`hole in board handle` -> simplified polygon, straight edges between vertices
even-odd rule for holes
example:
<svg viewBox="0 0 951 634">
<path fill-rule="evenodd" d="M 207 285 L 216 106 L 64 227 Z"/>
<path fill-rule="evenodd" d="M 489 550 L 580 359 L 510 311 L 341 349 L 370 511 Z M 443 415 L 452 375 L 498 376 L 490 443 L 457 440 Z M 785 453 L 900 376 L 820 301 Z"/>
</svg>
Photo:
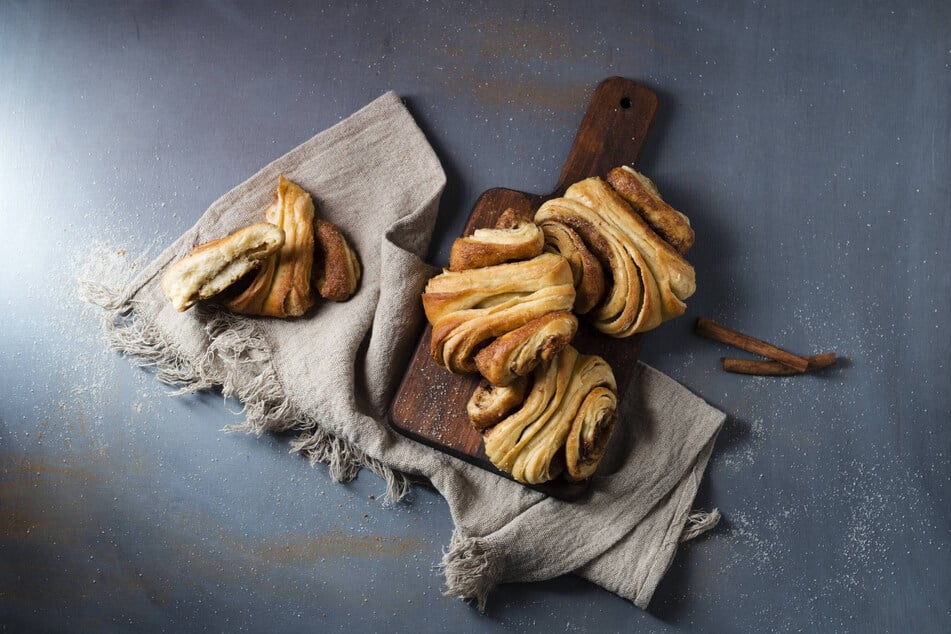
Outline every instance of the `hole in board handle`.
<svg viewBox="0 0 951 634">
<path fill-rule="evenodd" d="M 621 108 L 624 109 L 628 109 L 632 106 L 631 101 L 629 97 L 625 96 L 623 97 L 622 97 L 619 103 Z"/>
</svg>

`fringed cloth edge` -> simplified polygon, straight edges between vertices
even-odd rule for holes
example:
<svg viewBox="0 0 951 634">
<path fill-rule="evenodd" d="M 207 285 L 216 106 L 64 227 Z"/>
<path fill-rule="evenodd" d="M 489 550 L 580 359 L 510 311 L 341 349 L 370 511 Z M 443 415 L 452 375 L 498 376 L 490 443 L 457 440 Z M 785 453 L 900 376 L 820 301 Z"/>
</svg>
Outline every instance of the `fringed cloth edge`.
<svg viewBox="0 0 951 634">
<path fill-rule="evenodd" d="M 288 397 L 272 365 L 268 345 L 253 324 L 228 313 L 203 311 L 204 327 L 210 342 L 207 350 L 195 361 L 182 353 L 160 328 L 136 310 L 134 301 L 121 290 L 94 281 L 82 280 L 78 283 L 80 299 L 105 309 L 101 319 L 105 342 L 110 348 L 127 357 L 134 365 L 151 369 L 162 383 L 178 387 L 173 397 L 219 387 L 224 398 L 236 398 L 242 404 L 245 422 L 224 428 L 230 432 L 240 431 L 260 435 L 266 432 L 296 433 L 296 438 L 290 442 L 290 453 L 298 453 L 307 458 L 312 466 L 323 462 L 336 482 L 352 481 L 364 466 L 386 482 L 386 500 L 393 501 L 403 500 L 411 490 L 409 477 L 366 453 L 348 440 L 323 428 L 318 419 L 297 409 Z"/>
<path fill-rule="evenodd" d="M 444 550 L 441 562 L 434 567 L 445 576 L 444 596 L 450 596 L 468 600 L 474 600 L 480 612 L 485 612 L 488 595 L 497 582 L 499 575 L 499 565 L 480 538 L 465 537 L 458 528 L 453 531 L 449 548 Z"/>
</svg>

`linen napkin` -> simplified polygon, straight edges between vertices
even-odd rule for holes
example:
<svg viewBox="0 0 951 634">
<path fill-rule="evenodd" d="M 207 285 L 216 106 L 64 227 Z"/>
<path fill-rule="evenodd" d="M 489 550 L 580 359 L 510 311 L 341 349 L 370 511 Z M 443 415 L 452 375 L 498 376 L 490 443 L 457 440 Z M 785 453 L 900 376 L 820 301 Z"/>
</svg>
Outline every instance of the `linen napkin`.
<svg viewBox="0 0 951 634">
<path fill-rule="evenodd" d="M 403 437 L 388 427 L 385 417 L 422 325 L 420 292 L 434 270 L 422 260 L 430 239 L 445 178 L 436 155 L 396 93 L 390 92 L 270 164 L 212 204 L 196 223 L 123 289 L 85 283 L 85 297 L 107 309 L 104 320 L 107 342 L 135 362 L 152 367 L 158 379 L 188 392 L 217 388 L 243 402 L 246 421 L 237 427 L 251 432 L 295 431 L 294 449 L 313 461 L 326 463 L 333 478 L 348 481 L 364 466 L 384 479 L 390 499 L 401 499 L 409 492 L 411 476 L 427 478 L 447 500 L 456 527 L 441 563 L 447 594 L 472 599 L 483 609 L 491 589 L 498 583 L 549 579 L 572 571 L 645 608 L 680 543 L 717 524 L 718 512 L 691 514 L 691 505 L 725 416 L 666 376 L 641 363 L 628 385 L 619 386 L 620 421 L 601 470 L 582 500 L 562 502 Z M 206 305 L 177 313 L 161 293 L 160 280 L 165 268 L 200 244 L 260 220 L 281 173 L 312 194 L 319 216 L 339 225 L 359 254 L 364 273 L 358 293 L 347 303 L 320 302 L 303 317 L 288 320 L 239 316 Z"/>
</svg>

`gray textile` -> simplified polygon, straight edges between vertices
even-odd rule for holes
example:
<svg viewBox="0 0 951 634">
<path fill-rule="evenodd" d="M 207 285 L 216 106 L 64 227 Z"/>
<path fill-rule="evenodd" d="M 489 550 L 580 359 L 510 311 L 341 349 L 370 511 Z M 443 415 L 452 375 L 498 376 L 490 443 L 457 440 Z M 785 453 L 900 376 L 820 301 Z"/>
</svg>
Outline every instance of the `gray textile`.
<svg viewBox="0 0 951 634">
<path fill-rule="evenodd" d="M 217 386 L 244 403 L 247 420 L 240 428 L 258 433 L 280 430 L 298 432 L 293 447 L 315 462 L 326 462 L 334 478 L 346 481 L 366 466 L 386 480 L 388 496 L 401 499 L 409 489 L 407 474 L 427 478 L 448 501 L 456 527 L 442 564 L 448 594 L 475 599 L 482 608 L 490 589 L 499 582 L 542 580 L 573 571 L 645 608 L 681 541 L 714 526 L 720 514 L 690 514 L 692 502 L 725 416 L 669 378 L 641 363 L 630 384 L 620 386 L 621 422 L 589 495 L 575 503 L 560 502 L 402 437 L 386 427 L 385 414 L 412 349 L 422 318 L 419 293 L 434 270 L 420 259 L 429 242 L 445 177 L 435 154 L 395 93 L 387 93 L 345 120 L 294 149 L 215 202 L 193 228 L 169 247 L 124 289 L 86 285 L 87 298 L 109 309 L 105 321 L 109 343 L 141 364 L 154 367 L 157 377 L 188 392 Z M 158 282 L 166 266 L 199 245 L 260 219 L 281 173 L 313 194 L 318 215 L 341 226 L 359 253 L 365 273 L 358 293 L 347 303 L 320 302 L 304 318 L 288 320 L 240 317 L 200 306 L 178 314 L 163 297 Z"/>
</svg>

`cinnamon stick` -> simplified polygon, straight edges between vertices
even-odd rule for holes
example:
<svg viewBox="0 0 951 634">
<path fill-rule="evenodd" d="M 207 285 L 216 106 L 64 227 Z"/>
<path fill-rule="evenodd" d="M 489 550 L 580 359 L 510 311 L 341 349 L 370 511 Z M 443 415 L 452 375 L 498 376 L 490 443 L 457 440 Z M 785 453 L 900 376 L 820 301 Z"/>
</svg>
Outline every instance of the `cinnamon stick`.
<svg viewBox="0 0 951 634">
<path fill-rule="evenodd" d="M 799 371 L 776 361 L 770 361 L 725 357 L 721 359 L 723 369 L 728 372 L 744 374 L 770 376 L 784 376 L 802 374 Z M 819 370 L 834 365 L 837 361 L 837 356 L 830 352 L 810 356 L 806 358 L 808 365 L 807 371 Z"/>
<path fill-rule="evenodd" d="M 700 335 L 741 349 L 746 351 L 767 357 L 802 374 L 808 369 L 809 364 L 806 358 L 791 353 L 766 342 L 734 330 L 705 318 L 701 317 L 696 320 L 695 332 Z"/>
</svg>

